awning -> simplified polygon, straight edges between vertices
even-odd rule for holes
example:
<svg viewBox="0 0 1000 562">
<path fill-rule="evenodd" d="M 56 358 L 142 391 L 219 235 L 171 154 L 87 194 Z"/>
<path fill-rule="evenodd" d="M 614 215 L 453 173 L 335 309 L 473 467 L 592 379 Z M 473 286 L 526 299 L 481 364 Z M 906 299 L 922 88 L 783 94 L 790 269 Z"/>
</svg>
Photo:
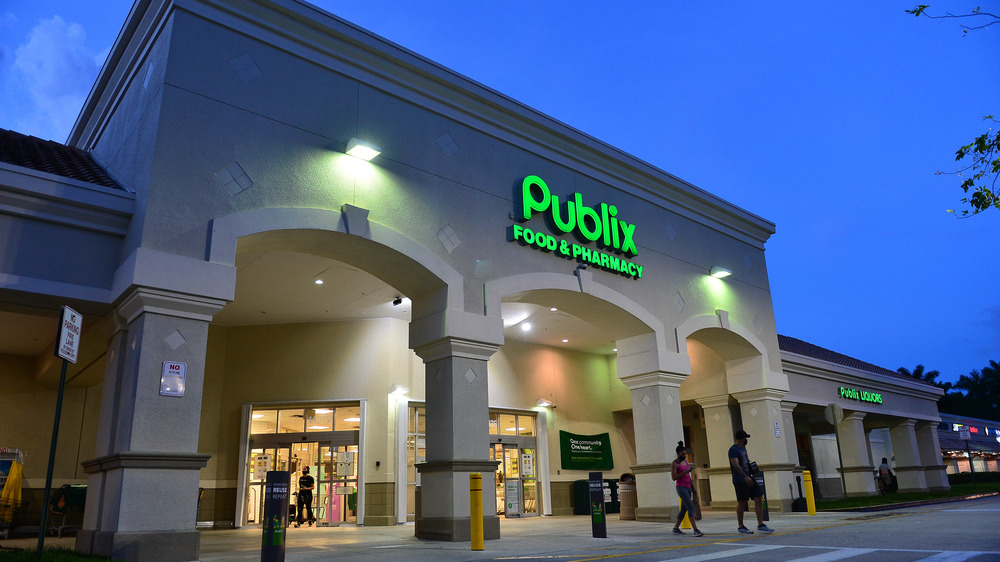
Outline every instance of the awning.
<svg viewBox="0 0 1000 562">
<path fill-rule="evenodd" d="M 973 436 L 969 443 L 969 450 L 982 453 L 1000 453 L 1000 443 L 993 437 L 987 437 Z M 939 437 L 940 445 L 942 450 L 957 451 L 966 451 L 966 442 L 958 438 L 956 432 L 947 432 L 952 435 L 946 436 L 939 433 Z"/>
</svg>

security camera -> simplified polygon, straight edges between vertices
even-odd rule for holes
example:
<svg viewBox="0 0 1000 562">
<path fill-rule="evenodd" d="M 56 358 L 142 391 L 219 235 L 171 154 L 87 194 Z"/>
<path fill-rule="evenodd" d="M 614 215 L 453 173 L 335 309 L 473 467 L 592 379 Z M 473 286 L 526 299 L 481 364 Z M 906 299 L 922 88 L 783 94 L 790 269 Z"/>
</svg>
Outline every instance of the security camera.
<svg viewBox="0 0 1000 562">
<path fill-rule="evenodd" d="M 402 298 L 397 296 L 392 302 L 393 306 L 397 306 L 401 304 L 402 302 Z"/>
<path fill-rule="evenodd" d="M 587 264 L 580 264 L 575 268 L 578 270 L 586 270 L 588 266 Z"/>
</svg>

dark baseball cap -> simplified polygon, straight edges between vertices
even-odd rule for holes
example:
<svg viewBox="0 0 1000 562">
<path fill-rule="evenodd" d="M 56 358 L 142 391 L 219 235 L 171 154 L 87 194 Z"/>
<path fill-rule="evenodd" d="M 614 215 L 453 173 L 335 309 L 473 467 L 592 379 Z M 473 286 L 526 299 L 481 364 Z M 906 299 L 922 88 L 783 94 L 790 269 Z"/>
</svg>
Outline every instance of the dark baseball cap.
<svg viewBox="0 0 1000 562">
<path fill-rule="evenodd" d="M 736 439 L 740 439 L 749 438 L 750 436 L 751 435 L 743 430 L 740 430 L 735 433 L 735 437 Z"/>
</svg>

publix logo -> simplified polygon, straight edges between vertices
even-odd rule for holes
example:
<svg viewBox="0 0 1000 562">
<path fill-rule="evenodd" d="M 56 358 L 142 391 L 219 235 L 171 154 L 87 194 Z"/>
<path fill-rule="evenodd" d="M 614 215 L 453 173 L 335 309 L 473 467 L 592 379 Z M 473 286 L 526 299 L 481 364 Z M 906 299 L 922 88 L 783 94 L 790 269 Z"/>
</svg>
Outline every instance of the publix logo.
<svg viewBox="0 0 1000 562">
<path fill-rule="evenodd" d="M 585 205 L 581 194 L 575 192 L 562 201 L 558 195 L 553 195 L 544 180 L 536 175 L 524 177 L 520 190 L 515 190 L 514 213 L 515 220 L 522 223 L 530 220 L 533 216 L 542 215 L 552 235 L 515 224 L 508 228 L 508 240 L 546 252 L 550 252 L 559 257 L 593 265 L 599 268 L 637 279 L 642 277 L 643 266 L 630 261 L 626 258 L 638 255 L 635 239 L 635 226 L 618 217 L 618 207 L 603 202 L 593 207 Z M 584 245 L 591 243 L 627 257 L 592 249 Z M 561 235 L 573 235 L 581 244 L 557 237 Z"/>
</svg>

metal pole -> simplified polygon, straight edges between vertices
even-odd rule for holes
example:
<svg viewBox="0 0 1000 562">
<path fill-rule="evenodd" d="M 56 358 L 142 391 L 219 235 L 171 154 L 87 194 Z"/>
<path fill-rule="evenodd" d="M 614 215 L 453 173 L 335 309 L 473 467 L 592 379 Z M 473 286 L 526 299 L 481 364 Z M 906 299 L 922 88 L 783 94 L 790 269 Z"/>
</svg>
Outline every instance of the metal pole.
<svg viewBox="0 0 1000 562">
<path fill-rule="evenodd" d="M 969 459 L 970 465 L 970 470 L 972 477 L 972 482 L 974 491 L 976 488 L 976 483 L 975 476 L 974 463 L 971 454 L 969 440 L 966 440 L 967 455 Z"/>
<path fill-rule="evenodd" d="M 841 446 L 839 435 L 839 429 L 838 424 L 834 424 L 838 454 L 838 458 L 840 466 L 840 475 L 842 483 L 842 498 L 846 498 L 846 481 L 845 477 L 842 457 Z"/>
<path fill-rule="evenodd" d="M 54 423 L 47 471 L 46 480 L 37 548 L 37 553 L 38 559 L 42 557 L 47 524 L 47 518 L 50 499 L 58 435 L 67 369 L 68 361 L 63 359 L 62 364 L 56 404 Z"/>
</svg>

